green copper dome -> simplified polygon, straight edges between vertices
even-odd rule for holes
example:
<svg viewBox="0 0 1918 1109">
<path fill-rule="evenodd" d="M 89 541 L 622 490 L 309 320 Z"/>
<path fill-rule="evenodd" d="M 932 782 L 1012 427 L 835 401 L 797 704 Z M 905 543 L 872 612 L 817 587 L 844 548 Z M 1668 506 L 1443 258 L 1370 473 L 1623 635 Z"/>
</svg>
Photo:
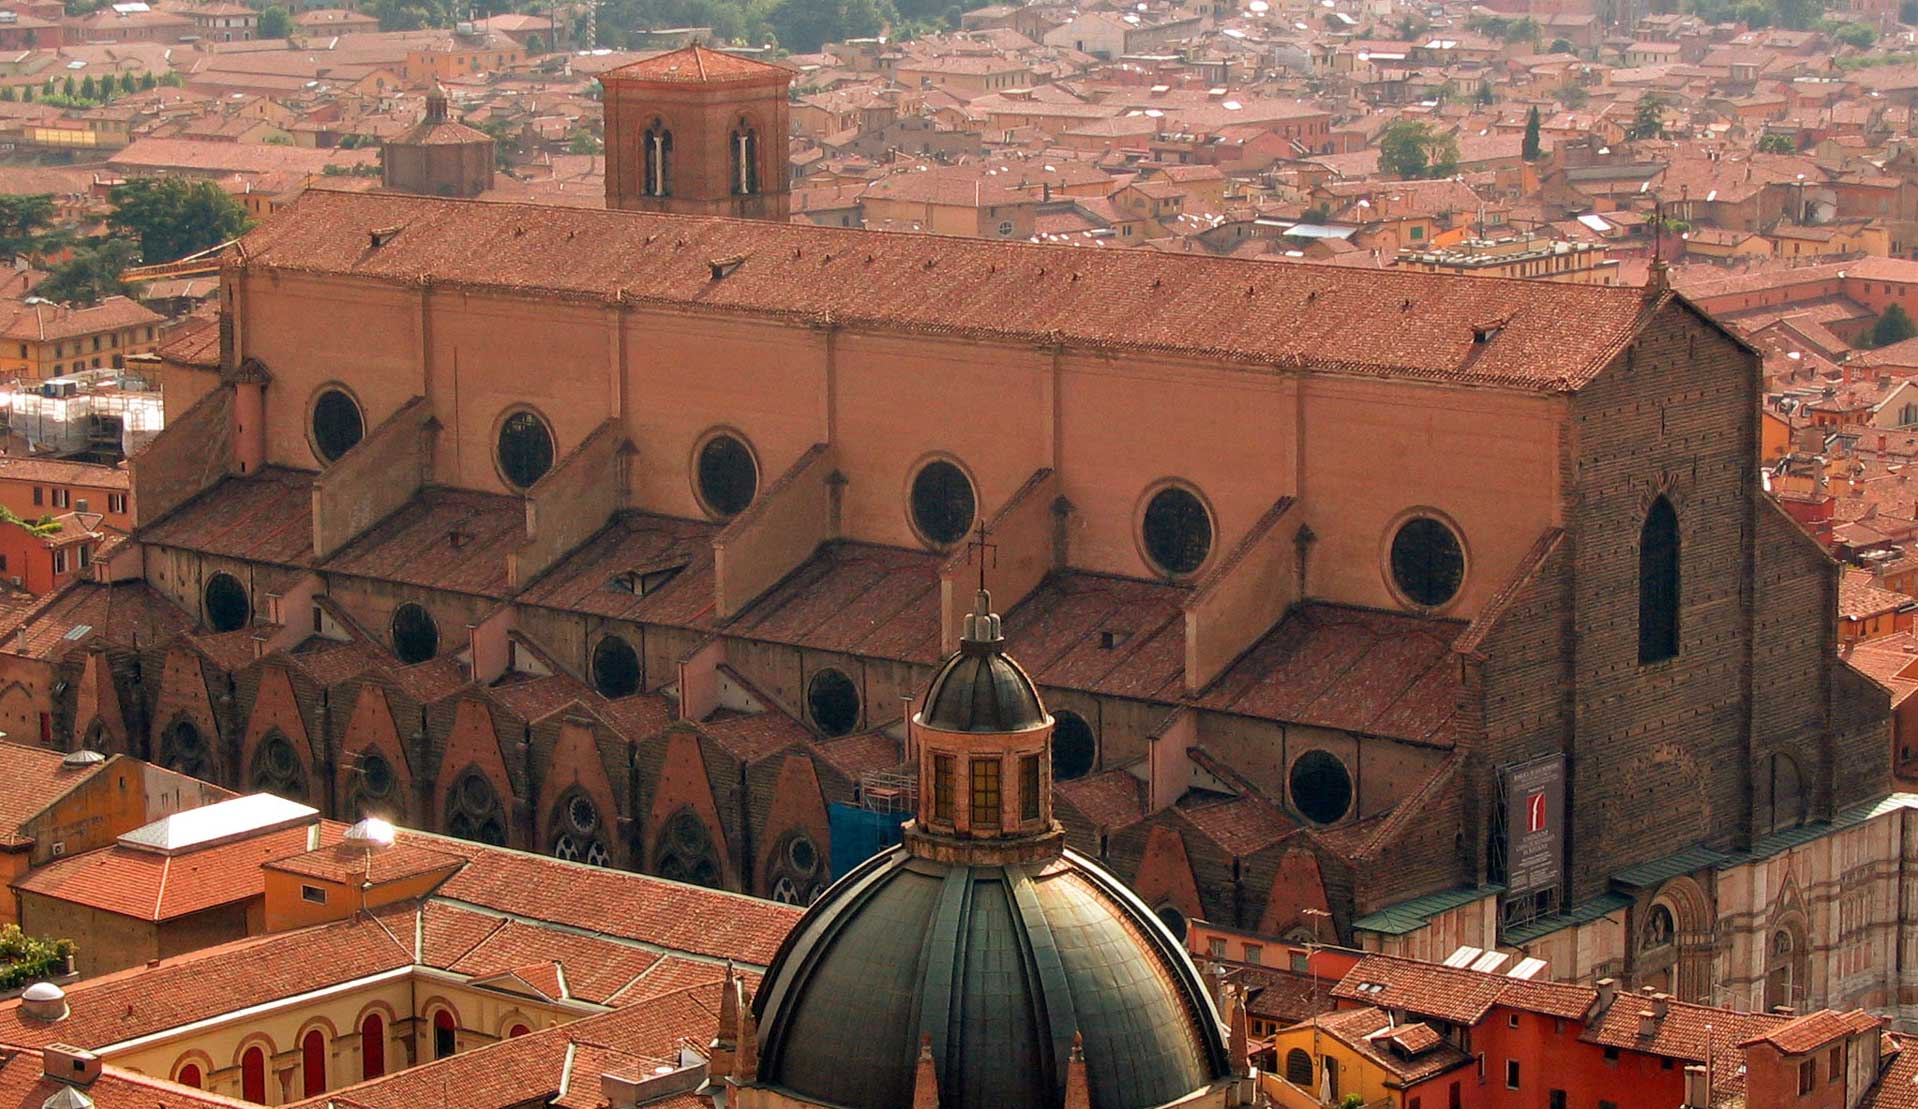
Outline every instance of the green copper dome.
<svg viewBox="0 0 1918 1109">
<path fill-rule="evenodd" d="M 944 1109 L 1062 1106 L 1072 1037 L 1081 1033 L 1092 1102 L 1101 1109 L 1143 1109 L 1178 1100 L 1226 1075 L 1226 1056 L 1216 1013 L 1189 956 L 1142 903 L 1096 863 L 1069 851 L 1037 861 L 1007 865 L 961 865 L 918 856 L 903 846 L 869 860 L 830 889 L 789 934 L 755 998 L 760 1050 L 758 1081 L 811 1101 L 853 1109 L 890 1109 L 911 1104 L 919 1038 L 929 1036 Z"/>
</svg>

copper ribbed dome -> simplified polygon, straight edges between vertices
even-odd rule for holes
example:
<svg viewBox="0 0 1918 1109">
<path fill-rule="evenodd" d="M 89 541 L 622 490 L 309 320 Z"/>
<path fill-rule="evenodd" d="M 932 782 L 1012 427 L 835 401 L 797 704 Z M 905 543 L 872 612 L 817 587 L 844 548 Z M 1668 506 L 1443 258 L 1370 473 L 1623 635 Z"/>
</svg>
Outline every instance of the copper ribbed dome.
<svg viewBox="0 0 1918 1109">
<path fill-rule="evenodd" d="M 903 846 L 869 860 L 832 887 L 787 936 L 755 998 L 760 1050 L 758 1080 L 814 1103 L 857 1109 L 895 1109 L 912 1104 L 919 1037 L 930 1037 L 942 1109 L 1055 1109 L 1062 1105 L 1073 1033 L 1082 1034 L 1092 1104 L 1102 1109 L 1144 1109 L 1177 1101 L 1225 1076 L 1228 1067 L 1217 1014 L 1188 955 L 1142 902 L 1095 862 L 1069 851 L 1036 861 L 1006 865 L 963 865 L 921 857 Z"/>
</svg>

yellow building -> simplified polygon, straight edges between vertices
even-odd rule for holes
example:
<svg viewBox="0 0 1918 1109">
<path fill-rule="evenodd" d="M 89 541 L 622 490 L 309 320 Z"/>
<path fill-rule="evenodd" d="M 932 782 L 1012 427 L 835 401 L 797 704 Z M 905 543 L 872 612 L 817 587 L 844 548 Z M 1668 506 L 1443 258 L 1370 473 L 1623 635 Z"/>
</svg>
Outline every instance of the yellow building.
<svg viewBox="0 0 1918 1109">
<path fill-rule="evenodd" d="M 1276 1062 L 1275 1072 L 1260 1076 L 1262 1090 L 1274 1105 L 1289 1109 L 1322 1109 L 1357 1093 L 1369 1109 L 1379 1107 L 1444 1106 L 1461 1069 L 1471 1067 L 1474 1059 L 1425 1023 L 1394 1023 L 1392 1015 L 1376 1007 L 1329 1011 L 1276 1033 L 1272 1040 Z"/>
<path fill-rule="evenodd" d="M 92 307 L 74 307 L 45 303 L 23 305 L 0 333 L 0 378 L 35 381 L 88 370 L 124 367 L 126 357 L 155 349 L 164 317 L 125 297 L 115 295 Z"/>
<path fill-rule="evenodd" d="M 1539 237 L 1517 237 L 1497 239 L 1460 239 L 1438 249 L 1400 252 L 1397 266 L 1421 272 L 1447 273 L 1486 277 L 1520 278 L 1571 283 L 1612 285 L 1618 283 L 1618 260 L 1608 258 L 1603 245 L 1557 241 Z"/>
</svg>

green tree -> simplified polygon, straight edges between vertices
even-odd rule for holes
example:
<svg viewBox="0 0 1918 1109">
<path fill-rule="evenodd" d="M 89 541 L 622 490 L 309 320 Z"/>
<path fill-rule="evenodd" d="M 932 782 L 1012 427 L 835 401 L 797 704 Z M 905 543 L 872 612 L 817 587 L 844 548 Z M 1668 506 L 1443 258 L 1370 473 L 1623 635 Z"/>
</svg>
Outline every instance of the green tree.
<svg viewBox="0 0 1918 1109">
<path fill-rule="evenodd" d="M 291 16 L 285 7 L 276 4 L 267 7 L 260 12 L 258 29 L 260 37 L 267 39 L 283 39 L 289 37 L 293 28 Z"/>
<path fill-rule="evenodd" d="M 36 980 L 49 977 L 59 973 L 65 963 L 77 950 L 72 940 L 50 940 L 28 935 L 15 924 L 0 925 L 0 991 L 16 990 Z"/>
<path fill-rule="evenodd" d="M 1482 106 L 1487 106 L 1493 104 L 1495 100 L 1494 92 L 1489 81 L 1481 81 L 1476 94 L 1477 103 Z"/>
<path fill-rule="evenodd" d="M 874 36 L 884 30 L 887 21 L 876 0 L 780 0 L 767 17 L 781 45 L 791 51 L 803 53 L 818 51 L 827 42 Z"/>
<path fill-rule="evenodd" d="M 110 296 L 128 294 L 129 288 L 120 278 L 121 273 L 138 263 L 138 246 L 130 240 L 116 237 L 89 241 L 77 249 L 70 260 L 59 265 L 34 290 L 37 295 L 63 303 L 92 304 Z"/>
<path fill-rule="evenodd" d="M 1900 23 L 1909 25 L 1918 24 L 1918 0 L 1901 0 L 1898 10 L 1898 18 Z"/>
<path fill-rule="evenodd" d="M 1632 123 L 1627 130 L 1627 137 L 1632 140 L 1651 139 L 1662 139 L 1665 134 L 1663 119 L 1664 99 L 1655 95 L 1646 95 L 1641 97 L 1635 109 Z"/>
<path fill-rule="evenodd" d="M 151 90 L 158 86 L 158 79 L 151 71 L 143 74 L 140 80 L 139 85 L 142 90 Z"/>
<path fill-rule="evenodd" d="M 1555 38 L 1548 48 L 1548 53 L 1557 54 L 1576 54 L 1576 48 L 1569 40 L 1562 38 Z"/>
<path fill-rule="evenodd" d="M 1330 218 L 1330 206 L 1325 203 L 1320 203 L 1305 210 L 1301 215 L 1299 222 L 1304 224 L 1317 225 L 1327 224 Z"/>
<path fill-rule="evenodd" d="M 78 94 L 82 99 L 89 100 L 97 99 L 99 95 L 95 79 L 89 75 L 84 78 L 79 87 Z"/>
<path fill-rule="evenodd" d="M 1590 96 L 1588 91 L 1580 85 L 1566 85 L 1555 91 L 1554 96 L 1564 107 L 1575 110 L 1586 106 L 1589 102 Z"/>
<path fill-rule="evenodd" d="M 40 232 L 51 224 L 55 216 L 53 197 L 49 194 L 35 195 L 0 195 L 0 262 L 33 249 Z"/>
<path fill-rule="evenodd" d="M 13 102 L 17 101 L 18 95 L 13 86 L 0 86 L 0 101 Z"/>
<path fill-rule="evenodd" d="M 137 80 L 131 72 L 127 72 L 122 75 L 119 81 L 119 86 L 122 93 L 129 94 L 136 92 L 139 86 Z"/>
<path fill-rule="evenodd" d="M 50 76 L 44 83 L 40 90 L 43 95 L 55 95 L 58 91 L 55 79 Z"/>
<path fill-rule="evenodd" d="M 1537 161 L 1542 154 L 1541 137 L 1541 117 L 1539 108 L 1535 105 L 1530 108 L 1527 117 L 1522 142 L 1522 158 L 1527 161 Z"/>
<path fill-rule="evenodd" d="M 72 75 L 67 75 L 60 86 L 59 93 L 70 99 L 78 97 L 79 86 L 75 79 Z"/>
<path fill-rule="evenodd" d="M 31 102 L 35 100 L 36 96 L 35 86 L 29 85 L 22 86 L 21 97 L 23 102 Z"/>
<path fill-rule="evenodd" d="M 1870 26 L 1862 23 L 1844 23 L 1833 32 L 1833 36 L 1838 42 L 1860 49 L 1867 49 L 1875 42 L 1876 34 Z"/>
<path fill-rule="evenodd" d="M 1811 28 L 1824 13 L 1824 0 L 1775 0 L 1777 9 L 1777 23 L 1781 26 L 1796 30 L 1805 30 Z"/>
<path fill-rule="evenodd" d="M 1455 137 L 1418 121 L 1402 120 L 1388 127 L 1380 139 L 1380 169 L 1388 178 L 1403 180 L 1446 177 L 1453 174 L 1457 167 L 1458 149 Z"/>
<path fill-rule="evenodd" d="M 526 44 L 527 54 L 532 55 L 541 55 L 547 52 L 544 38 L 536 33 L 528 36 Z"/>
<path fill-rule="evenodd" d="M 1893 302 L 1879 317 L 1873 327 L 1869 340 L 1873 347 L 1882 347 L 1918 336 L 1918 327 L 1903 307 Z"/>
<path fill-rule="evenodd" d="M 146 264 L 166 263 L 233 238 L 245 230 L 248 222 L 244 210 L 212 181 L 165 178 L 137 178 L 113 189 L 109 197 L 115 208 L 108 220 L 109 228 L 138 240 L 141 260 Z"/>
<path fill-rule="evenodd" d="M 1768 132 L 1759 139 L 1756 148 L 1758 152 L 1776 154 L 1791 154 L 1796 153 L 1796 144 L 1791 137 L 1782 133 Z"/>
<path fill-rule="evenodd" d="M 571 137 L 568 146 L 569 153 L 577 155 L 589 155 L 601 153 L 603 147 L 601 141 L 586 130 L 576 131 Z"/>
</svg>

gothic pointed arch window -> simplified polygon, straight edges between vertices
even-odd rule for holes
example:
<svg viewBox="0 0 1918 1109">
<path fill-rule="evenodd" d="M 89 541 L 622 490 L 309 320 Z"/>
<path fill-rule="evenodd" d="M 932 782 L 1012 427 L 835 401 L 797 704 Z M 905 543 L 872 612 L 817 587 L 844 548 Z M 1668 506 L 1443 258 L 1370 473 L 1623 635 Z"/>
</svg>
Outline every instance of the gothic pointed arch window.
<svg viewBox="0 0 1918 1109">
<path fill-rule="evenodd" d="M 643 182 L 645 195 L 655 197 L 670 196 L 673 136 L 662 120 L 656 117 L 647 128 L 642 138 Z"/>
<path fill-rule="evenodd" d="M 596 866 L 610 866 L 612 860 L 603 835 L 604 822 L 598 807 L 586 793 L 575 789 L 563 796 L 557 804 L 552 821 L 553 833 L 551 849 L 554 856 L 563 860 L 584 862 Z"/>
<path fill-rule="evenodd" d="M 730 134 L 731 178 L 732 191 L 734 195 L 752 195 L 759 192 L 757 132 L 748 118 L 741 117 Z"/>
<path fill-rule="evenodd" d="M 267 732 L 254 756 L 251 778 L 252 788 L 286 798 L 298 801 L 306 796 L 305 768 L 291 740 L 280 731 Z"/>
<path fill-rule="evenodd" d="M 1676 513 L 1669 500 L 1661 495 L 1652 502 L 1641 530 L 1639 550 L 1639 660 L 1642 665 L 1674 658 L 1679 652 L 1680 536 Z"/>
<path fill-rule="evenodd" d="M 182 718 L 169 727 L 162 735 L 158 760 L 163 767 L 192 777 L 204 779 L 210 777 L 213 768 L 207 743 L 204 736 L 192 721 Z"/>
<path fill-rule="evenodd" d="M 476 768 L 469 768 L 456 780 L 447 797 L 447 830 L 452 836 L 503 847 L 507 842 L 505 812 L 497 792 L 484 774 Z"/>
<path fill-rule="evenodd" d="M 717 889 L 722 883 L 722 873 L 712 836 L 703 820 L 690 809 L 682 809 L 669 818 L 661 830 L 655 856 L 654 872 L 666 879 Z"/>
</svg>

